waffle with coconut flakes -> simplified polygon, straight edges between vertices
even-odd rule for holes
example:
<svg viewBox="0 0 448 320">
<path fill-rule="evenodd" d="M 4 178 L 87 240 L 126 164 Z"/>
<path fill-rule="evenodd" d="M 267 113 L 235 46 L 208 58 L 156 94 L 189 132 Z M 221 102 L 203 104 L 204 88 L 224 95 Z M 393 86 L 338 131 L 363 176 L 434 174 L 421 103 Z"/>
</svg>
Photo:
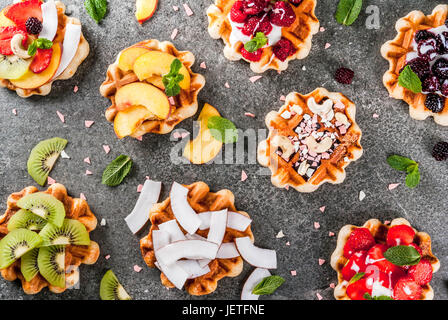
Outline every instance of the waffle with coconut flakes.
<svg viewBox="0 0 448 320">
<path fill-rule="evenodd" d="M 319 88 L 307 95 L 302 95 L 294 92 L 287 95 L 285 103 L 278 112 L 272 111 L 266 117 L 266 124 L 269 129 L 269 137 L 258 145 L 258 160 L 261 165 L 270 168 L 272 175 L 271 181 L 276 187 L 283 188 L 292 187 L 301 192 L 312 192 L 318 189 L 325 182 L 336 184 L 343 182 L 346 176 L 345 169 L 351 161 L 355 161 L 361 157 L 363 150 L 360 143 L 362 133 L 355 121 L 356 108 L 354 103 L 340 93 L 332 93 L 323 88 Z"/>
<path fill-rule="evenodd" d="M 100 87 L 100 93 L 105 97 L 111 100 L 112 104 L 106 111 L 105 115 L 107 120 L 114 123 L 115 132 L 121 138 L 127 135 L 138 138 L 147 133 L 165 134 L 171 132 L 178 123 L 192 116 L 197 112 L 198 104 L 198 94 L 205 84 L 205 78 L 201 75 L 192 72 L 191 68 L 195 61 L 194 55 L 187 51 L 178 51 L 171 42 L 166 41 L 162 42 L 153 39 L 140 42 L 120 52 L 115 63 L 109 66 L 106 79 Z M 180 84 L 181 89 L 179 94 L 173 97 L 166 97 L 162 77 L 170 71 L 170 63 L 177 58 L 182 64 L 181 74 L 185 77 Z M 148 106 L 145 110 L 142 106 Z M 155 111 L 153 106 L 158 107 Z M 138 64 L 137 69 L 133 68 Z"/>
<path fill-rule="evenodd" d="M 448 71 L 448 58 L 448 5 L 438 5 L 433 11 L 431 15 L 426 15 L 420 11 L 413 11 L 405 17 L 398 20 L 396 24 L 397 36 L 383 45 L 381 51 L 383 57 L 389 61 L 389 70 L 384 74 L 383 82 L 391 97 L 403 100 L 409 104 L 409 112 L 411 117 L 418 120 L 423 120 L 432 115 L 435 122 L 444 126 L 448 126 Z M 408 64 L 422 82 L 422 92 L 416 93 L 399 85 L 399 74 Z"/>
<path fill-rule="evenodd" d="M 59 80 L 66 80 L 72 78 L 80 65 L 87 57 L 90 50 L 88 42 L 84 37 L 81 30 L 81 24 L 79 20 L 65 15 L 65 5 L 59 1 L 48 0 L 44 3 L 39 0 L 28 0 L 14 3 L 5 8 L 0 14 L 0 32 L 3 38 L 11 41 L 11 52 L 7 47 L 6 41 L 2 40 L 5 46 L 0 49 L 0 86 L 16 91 L 19 96 L 25 98 L 35 95 L 48 95 L 51 91 L 53 82 Z M 33 57 L 29 55 L 26 48 L 37 38 L 44 38 L 53 42 L 52 47 L 47 49 L 37 49 L 37 53 Z"/>
<path fill-rule="evenodd" d="M 273 3 L 263 0 L 246 0 L 242 1 L 230 0 L 218 0 L 208 8 L 207 13 L 209 22 L 208 31 L 211 37 L 215 39 L 222 39 L 225 45 L 224 52 L 225 57 L 230 60 L 238 60 L 243 59 L 249 62 L 253 72 L 261 73 L 269 69 L 280 71 L 287 70 L 289 61 L 304 58 L 310 53 L 312 36 L 319 31 L 319 21 L 315 15 L 316 0 L 290 1 L 277 1 Z M 262 32 L 268 40 L 263 47 L 253 52 L 248 52 L 244 45 L 260 32 Z"/>
<path fill-rule="evenodd" d="M 74 286 L 79 282 L 79 271 L 78 267 L 82 264 L 91 265 L 97 262 L 100 252 L 99 246 L 95 241 L 90 241 L 90 245 L 69 245 L 65 247 L 65 287 L 60 287 L 52 285 L 38 272 L 31 281 L 26 281 L 21 271 L 21 259 L 17 260 L 7 268 L 0 270 L 0 274 L 5 280 L 12 281 L 19 279 L 22 283 L 23 290 L 27 294 L 36 294 L 46 287 L 54 293 L 61 293 Z M 95 229 L 97 225 L 97 220 L 85 200 L 68 196 L 66 188 L 62 185 L 57 183 L 52 185 L 42 193 L 51 195 L 63 203 L 65 210 L 65 218 L 79 221 L 89 233 Z M 26 196 L 33 194 L 38 193 L 38 189 L 30 186 L 25 188 L 21 191 L 10 195 L 7 201 L 7 209 L 4 215 L 0 217 L 0 240 L 9 234 L 8 224 L 11 220 L 21 209 L 17 204 L 18 201 Z"/>
<path fill-rule="evenodd" d="M 346 225 L 338 233 L 337 246 L 331 257 L 331 265 L 338 275 L 338 284 L 334 291 L 334 295 L 337 300 L 365 299 L 364 295 L 367 291 L 371 297 L 387 296 L 396 300 L 432 300 L 434 296 L 433 290 L 429 283 L 433 273 L 437 272 L 441 264 L 431 251 L 431 238 L 426 232 L 417 232 L 406 219 L 397 218 L 387 225 L 376 219 L 369 220 L 362 226 Z M 388 261 L 384 257 L 385 250 L 398 245 L 411 246 L 417 250 L 421 257 L 419 264 L 412 266 L 397 266 Z M 361 277 L 354 276 L 362 273 L 366 274 Z"/>
</svg>

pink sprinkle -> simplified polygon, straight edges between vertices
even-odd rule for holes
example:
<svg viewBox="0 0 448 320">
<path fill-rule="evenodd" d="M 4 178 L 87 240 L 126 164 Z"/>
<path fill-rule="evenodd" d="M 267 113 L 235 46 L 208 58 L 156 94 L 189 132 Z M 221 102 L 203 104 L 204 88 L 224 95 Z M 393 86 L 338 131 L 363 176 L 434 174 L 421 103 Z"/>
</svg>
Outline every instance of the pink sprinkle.
<svg viewBox="0 0 448 320">
<path fill-rule="evenodd" d="M 188 132 L 183 132 L 182 134 L 181 132 L 181 137 L 182 139 L 190 135 L 190 133 Z"/>
<path fill-rule="evenodd" d="M 292 276 L 296 276 L 297 275 L 297 271 L 295 270 L 294 270 L 290 271 L 290 272 Z"/>
<path fill-rule="evenodd" d="M 52 178 L 48 176 L 47 181 L 48 185 L 51 185 L 56 183 L 56 181 Z"/>
<path fill-rule="evenodd" d="M 286 242 L 285 246 L 286 244 L 286 246 L 290 246 L 290 242 L 288 242 L 290 241 Z"/>
<path fill-rule="evenodd" d="M 329 237 L 331 237 L 335 236 L 335 233 L 334 233 L 330 231 L 329 233 Z"/>
<path fill-rule="evenodd" d="M 252 113 L 247 112 L 243 115 L 250 117 L 255 118 L 255 115 Z"/>
<path fill-rule="evenodd" d="M 371 116 L 374 118 L 379 118 L 379 115 L 375 113 Z"/>
<path fill-rule="evenodd" d="M 384 221 L 385 226 L 386 225 L 388 225 L 392 222 L 388 220 Z"/>
<path fill-rule="evenodd" d="M 345 105 L 341 102 L 339 101 L 333 106 L 337 109 L 343 109 L 341 110 L 345 109 Z"/>
<path fill-rule="evenodd" d="M 389 184 L 388 188 L 389 190 L 393 190 L 397 188 L 400 184 L 401 183 L 396 183 L 392 184 Z"/>
<path fill-rule="evenodd" d="M 65 123 L 65 117 L 61 112 L 57 111 L 56 111 L 59 118 L 62 123 Z"/>
<path fill-rule="evenodd" d="M 138 265 L 134 265 L 133 270 L 134 268 L 134 271 L 138 273 L 139 272 L 143 269 L 139 266 Z"/>
<path fill-rule="evenodd" d="M 326 43 L 325 45 L 325 49 L 327 49 L 331 47 L 331 44 L 330 43 Z"/>
<path fill-rule="evenodd" d="M 107 145 L 103 145 L 103 148 L 106 154 L 108 154 L 110 151 L 111 150 L 109 146 Z"/>
<path fill-rule="evenodd" d="M 145 176 L 146 181 L 147 180 L 150 180 L 150 177 L 149 176 Z"/>
<path fill-rule="evenodd" d="M 323 259 L 318 259 L 318 262 L 321 267 L 325 262 L 325 260 Z"/>
<path fill-rule="evenodd" d="M 137 187 L 137 192 L 140 193 L 142 191 L 143 187 L 142 183 L 141 185 L 140 183 Z"/>
<path fill-rule="evenodd" d="M 335 284 L 334 283 L 330 283 L 329 287 L 334 289 L 335 288 Z"/>
<path fill-rule="evenodd" d="M 180 10 L 179 9 L 179 7 L 177 6 L 173 6 L 173 10 L 176 11 Z"/>
<path fill-rule="evenodd" d="M 289 190 L 289 185 L 286 185 L 285 188 L 287 190 Z"/>
<path fill-rule="evenodd" d="M 280 98 L 280 101 L 286 101 L 286 96 L 282 95 Z"/>
<path fill-rule="evenodd" d="M 77 93 L 79 91 L 79 87 L 75 85 L 73 91 L 75 93 Z"/>
<path fill-rule="evenodd" d="M 347 131 L 347 130 L 344 124 L 343 126 L 339 127 L 340 132 L 343 136 Z"/>
<path fill-rule="evenodd" d="M 181 134 L 180 133 L 176 131 L 176 132 L 173 133 L 173 137 L 174 139 L 178 139 L 181 138 Z"/>
<path fill-rule="evenodd" d="M 189 8 L 188 4 L 184 3 L 183 5 L 186 13 L 188 17 L 189 16 L 190 16 L 194 14 L 190 7 Z"/>
<path fill-rule="evenodd" d="M 207 68 L 206 64 L 207 63 L 203 62 L 200 64 L 200 68 L 205 69 Z"/>
<path fill-rule="evenodd" d="M 91 164 L 90 158 L 88 157 L 84 159 L 84 162 L 90 164 Z"/>
<path fill-rule="evenodd" d="M 109 260 L 111 256 L 110 255 L 106 255 L 105 258 L 107 260 Z"/>
<path fill-rule="evenodd" d="M 173 40 L 174 40 L 178 34 L 178 29 L 176 28 L 172 31 L 171 38 Z"/>
<path fill-rule="evenodd" d="M 142 141 L 142 136 L 135 138 L 139 141 Z"/>
<path fill-rule="evenodd" d="M 171 105 L 175 105 L 176 104 L 174 98 L 172 97 L 170 97 L 168 98 Z"/>
<path fill-rule="evenodd" d="M 17 115 L 17 110 L 16 109 L 12 109 L 12 113 L 15 115 Z"/>
<path fill-rule="evenodd" d="M 223 85 L 227 88 L 230 88 L 230 86 L 228 82 L 227 82 Z"/>
<path fill-rule="evenodd" d="M 318 300 L 322 300 L 324 298 L 318 293 L 316 293 L 316 295 L 318 299 Z"/>
<path fill-rule="evenodd" d="M 320 27 L 320 32 L 324 32 L 326 29 L 324 27 Z"/>
<path fill-rule="evenodd" d="M 318 222 L 314 222 L 314 227 L 315 229 L 319 229 L 320 227 L 320 223 Z"/>
<path fill-rule="evenodd" d="M 94 173 L 90 172 L 92 171 L 86 170 L 85 174 L 87 175 L 91 175 Z"/>
<path fill-rule="evenodd" d="M 246 181 L 248 177 L 245 171 L 243 170 L 242 169 L 241 176 L 241 180 L 242 182 Z"/>
<path fill-rule="evenodd" d="M 253 83 L 254 83 L 258 80 L 262 78 L 262 76 L 253 76 L 248 79 Z"/>
<path fill-rule="evenodd" d="M 80 193 L 80 199 L 85 200 L 87 200 L 84 194 L 82 193 Z"/>
<path fill-rule="evenodd" d="M 320 210 L 323 214 L 326 208 L 326 206 L 323 206 L 318 209 Z"/>
</svg>

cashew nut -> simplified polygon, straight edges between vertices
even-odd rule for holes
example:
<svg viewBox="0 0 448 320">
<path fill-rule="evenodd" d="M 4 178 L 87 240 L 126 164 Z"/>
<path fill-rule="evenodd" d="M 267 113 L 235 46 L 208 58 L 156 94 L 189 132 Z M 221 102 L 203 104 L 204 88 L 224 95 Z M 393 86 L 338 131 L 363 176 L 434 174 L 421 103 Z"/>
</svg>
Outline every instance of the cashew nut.
<svg viewBox="0 0 448 320">
<path fill-rule="evenodd" d="M 286 137 L 284 136 L 276 136 L 272 139 L 271 143 L 271 146 L 275 148 L 277 147 L 281 149 L 282 151 L 282 155 L 281 157 L 287 161 L 288 161 L 291 155 L 292 155 L 294 151 L 294 147 L 290 140 Z"/>
<path fill-rule="evenodd" d="M 316 153 L 323 153 L 329 150 L 333 144 L 333 140 L 329 137 L 324 138 L 321 142 L 317 142 L 314 137 L 310 136 L 308 136 L 305 140 L 305 142 L 309 149 L 310 150 Z"/>
<path fill-rule="evenodd" d="M 11 49 L 14 54 L 20 58 L 24 59 L 28 59 L 31 58 L 31 57 L 26 50 L 22 47 L 22 43 L 24 39 L 24 36 L 20 34 L 17 34 L 13 36 L 13 37 L 10 44 L 11 45 Z"/>
<path fill-rule="evenodd" d="M 333 119 L 334 115 L 333 106 L 334 104 L 332 100 L 330 99 L 325 100 L 322 104 L 318 104 L 315 100 L 314 97 L 312 97 L 308 99 L 307 104 L 309 108 L 314 114 L 318 114 L 319 115 L 323 118 L 325 118 L 325 120 L 330 121 Z"/>
<path fill-rule="evenodd" d="M 345 114 L 338 112 L 337 112 L 335 116 L 336 120 L 341 123 L 345 125 L 346 126 L 350 125 L 350 121 L 349 123 L 347 116 Z"/>
<path fill-rule="evenodd" d="M 303 109 L 298 105 L 294 104 L 291 108 L 291 111 L 295 112 L 296 114 L 301 115 L 303 113 Z"/>
<path fill-rule="evenodd" d="M 302 161 L 300 165 L 297 172 L 298 172 L 298 174 L 303 176 L 304 175 L 305 175 L 307 171 L 310 166 L 307 162 L 308 161 Z"/>
</svg>

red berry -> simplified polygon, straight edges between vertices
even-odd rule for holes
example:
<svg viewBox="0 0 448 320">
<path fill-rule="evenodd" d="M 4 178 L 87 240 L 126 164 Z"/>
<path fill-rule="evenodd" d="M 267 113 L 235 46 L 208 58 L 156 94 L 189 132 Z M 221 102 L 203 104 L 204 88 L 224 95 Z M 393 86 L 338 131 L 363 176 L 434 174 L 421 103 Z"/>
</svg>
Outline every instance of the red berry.
<svg viewBox="0 0 448 320">
<path fill-rule="evenodd" d="M 248 52 L 244 47 L 241 50 L 242 57 L 250 61 L 257 62 L 261 59 L 263 51 L 261 48 L 251 53 L 252 52 Z"/>
<path fill-rule="evenodd" d="M 388 230 L 387 239 L 387 245 L 389 246 L 408 245 L 412 243 L 413 243 L 415 232 L 412 228 L 406 225 L 398 225 L 392 227 Z"/>
<path fill-rule="evenodd" d="M 406 277 L 408 278 L 403 278 L 399 280 L 395 286 L 394 291 L 394 299 L 397 300 L 419 300 L 421 296 L 422 290 L 422 289 L 419 284 L 415 282 L 412 278 Z"/>
<path fill-rule="evenodd" d="M 267 0 L 244 0 L 244 7 L 243 12 L 248 15 L 256 15 L 264 10 L 270 2 Z"/>
<path fill-rule="evenodd" d="M 230 17 L 232 21 L 238 23 L 242 23 L 246 20 L 247 16 L 247 14 L 243 12 L 244 6 L 244 5 L 243 1 L 238 1 L 236 2 L 235 2 L 231 9 L 230 13 Z"/>
<path fill-rule="evenodd" d="M 414 247 L 419 253 L 421 257 L 423 253 L 421 248 L 416 244 L 414 243 L 412 243 L 408 245 Z"/>
<path fill-rule="evenodd" d="M 273 48 L 273 51 L 275 55 L 279 60 L 284 61 L 290 56 L 296 52 L 296 50 L 293 45 L 291 41 L 285 38 L 281 38 L 276 44 Z"/>
<path fill-rule="evenodd" d="M 387 289 L 392 289 L 391 280 L 392 280 L 389 276 L 388 274 L 379 271 L 371 270 L 371 272 L 367 275 L 366 276 L 366 285 L 367 289 L 371 291 L 375 287 L 381 286 Z"/>
<path fill-rule="evenodd" d="M 353 70 L 347 68 L 341 67 L 342 68 L 337 69 L 334 76 L 336 81 L 342 84 L 351 84 L 354 76 L 354 71 L 351 71 Z"/>
<path fill-rule="evenodd" d="M 296 19 L 296 15 L 290 4 L 287 2 L 281 1 L 277 1 L 274 6 L 272 10 L 270 15 L 271 21 L 274 24 L 281 27 L 288 27 L 292 25 L 295 21 Z"/>
<path fill-rule="evenodd" d="M 387 274 L 391 273 L 400 272 L 400 268 L 397 266 L 386 260 L 384 256 L 384 252 L 387 251 L 388 247 L 386 245 L 382 244 L 377 244 L 370 249 L 367 254 L 366 263 L 368 265 L 373 265 L 377 267 L 379 271 L 383 272 Z"/>
<path fill-rule="evenodd" d="M 413 266 L 410 268 L 408 273 L 410 277 L 414 279 L 416 283 L 420 285 L 424 285 L 428 284 L 431 280 L 433 275 L 433 271 L 432 266 L 428 260 L 422 259 L 418 264 Z"/>
<path fill-rule="evenodd" d="M 25 46 L 27 42 L 27 37 L 28 39 L 27 33 L 17 27 L 13 26 L 8 26 L 10 27 L 1 27 L 0 30 L 0 54 L 5 55 L 12 55 L 13 53 L 11 47 L 11 40 L 15 34 L 20 34 L 24 36 L 24 40 L 22 41 L 22 45 Z"/>
<path fill-rule="evenodd" d="M 371 289 L 370 291 L 367 287 L 366 281 L 365 277 L 355 282 L 348 285 L 346 291 L 347 294 L 351 300 L 366 300 L 364 297 L 365 293 L 367 293 L 371 294 Z"/>
<path fill-rule="evenodd" d="M 357 251 L 364 250 L 368 250 L 375 245 L 375 241 L 368 228 L 355 228 L 351 233 L 344 247 L 344 257 L 349 258 Z"/>
<path fill-rule="evenodd" d="M 51 49 L 37 49 L 37 51 L 31 64 L 30 65 L 30 70 L 34 73 L 40 73 L 46 69 L 47 69 L 50 64 L 53 52 L 53 49 L 49 48 Z"/>
<path fill-rule="evenodd" d="M 11 20 L 21 29 L 26 30 L 26 26 L 25 25 L 28 18 L 33 17 L 37 18 L 41 22 L 43 21 L 42 16 L 42 12 L 41 7 L 42 1 L 38 0 L 29 0 L 27 1 L 19 2 L 10 6 L 6 8 L 4 14 L 7 18 Z"/>
<path fill-rule="evenodd" d="M 348 281 L 352 279 L 355 274 L 362 272 L 364 272 L 366 268 L 365 259 L 366 261 L 367 252 L 365 251 L 356 251 L 350 258 L 346 264 L 341 271 L 344 279 Z"/>
<path fill-rule="evenodd" d="M 244 25 L 242 29 L 242 33 L 248 36 L 254 35 L 258 32 L 262 32 L 266 35 L 268 35 L 272 30 L 272 24 L 264 17 L 261 18 L 257 17 L 252 17 L 248 19 L 248 20 Z"/>
</svg>

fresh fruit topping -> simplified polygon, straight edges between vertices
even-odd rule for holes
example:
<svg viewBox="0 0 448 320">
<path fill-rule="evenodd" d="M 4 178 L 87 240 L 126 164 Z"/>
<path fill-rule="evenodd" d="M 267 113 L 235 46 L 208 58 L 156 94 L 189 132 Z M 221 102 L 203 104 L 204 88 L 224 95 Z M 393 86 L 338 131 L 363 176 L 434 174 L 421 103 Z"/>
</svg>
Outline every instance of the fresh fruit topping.
<svg viewBox="0 0 448 320">
<path fill-rule="evenodd" d="M 51 224 L 47 224 L 39 233 L 43 241 L 41 246 L 66 245 L 83 245 L 87 246 L 90 245 L 90 241 L 89 234 L 86 228 L 82 223 L 77 220 L 71 219 L 65 219 L 63 224 L 61 227 L 57 227 Z"/>
<path fill-rule="evenodd" d="M 107 0 L 85 0 L 84 5 L 87 12 L 94 20 L 98 23 L 103 19 L 106 14 L 107 10 L 107 6 L 108 4 Z"/>
<path fill-rule="evenodd" d="M 414 242 L 413 241 L 415 236 L 415 232 L 412 228 L 407 225 L 397 225 L 392 227 L 388 230 L 387 237 L 387 246 L 409 245 Z"/>
<path fill-rule="evenodd" d="M 11 41 L 13 37 L 17 34 L 23 35 L 23 39 L 21 45 L 25 46 L 27 42 L 27 36 L 26 32 L 25 32 L 19 28 L 14 26 L 10 26 L 8 27 L 1 27 L 0 30 L 0 54 L 3 55 L 12 55 L 13 51 L 11 45 Z"/>
<path fill-rule="evenodd" d="M 136 14 L 135 14 L 137 21 L 141 24 L 151 18 L 155 12 L 157 8 L 158 2 L 158 0 L 137 0 L 136 3 Z"/>
<path fill-rule="evenodd" d="M 392 292 L 391 287 L 392 289 L 391 279 L 388 274 L 380 271 L 379 272 L 375 270 L 371 270 L 370 274 L 366 274 L 366 286 L 369 291 L 373 297 L 380 295 L 392 296 Z"/>
<path fill-rule="evenodd" d="M 345 280 L 349 281 L 357 274 L 365 271 L 366 267 L 365 260 L 366 262 L 367 251 L 357 251 L 352 255 L 343 268 L 341 272 Z"/>
<path fill-rule="evenodd" d="M 442 84 L 441 88 L 441 92 L 443 96 L 448 97 L 448 79 L 445 79 Z"/>
<path fill-rule="evenodd" d="M 422 259 L 418 264 L 411 267 L 408 272 L 409 276 L 414 279 L 416 283 L 422 286 L 427 284 L 432 280 L 433 272 L 432 266 L 430 262 L 428 260 Z"/>
<path fill-rule="evenodd" d="M 260 48 L 253 52 L 250 52 L 248 51 L 243 47 L 241 50 L 242 57 L 247 60 L 254 62 L 258 62 L 261 58 L 263 53 L 263 49 Z"/>
<path fill-rule="evenodd" d="M 439 113 L 443 111 L 445 104 L 445 98 L 436 94 L 432 93 L 427 95 L 425 102 L 425 107 L 434 113 Z"/>
<path fill-rule="evenodd" d="M 150 51 L 150 49 L 146 47 L 140 46 L 142 47 L 131 47 L 126 49 L 120 53 L 118 61 L 118 67 L 123 71 L 132 71 L 134 66 L 135 61 L 141 56 Z"/>
<path fill-rule="evenodd" d="M 250 36 L 256 33 L 257 32 L 261 32 L 265 35 L 269 34 L 272 30 L 272 25 L 264 16 L 263 18 L 257 17 L 252 17 L 247 20 L 247 21 L 241 31 L 245 35 Z"/>
<path fill-rule="evenodd" d="M 37 35 L 42 31 L 43 25 L 41 21 L 38 18 L 34 17 L 29 17 L 26 21 L 25 25 L 26 27 L 27 32 L 30 34 Z"/>
<path fill-rule="evenodd" d="M 263 249 L 255 246 L 251 241 L 250 237 L 241 237 L 235 239 L 235 242 L 237 249 L 244 260 L 253 266 L 261 268 L 270 269 L 277 269 L 277 258 L 275 250 Z"/>
<path fill-rule="evenodd" d="M 22 274 L 27 282 L 29 282 L 39 273 L 38 264 L 38 260 L 37 262 L 39 250 L 38 248 L 34 248 L 21 257 L 21 265 L 20 269 Z"/>
<path fill-rule="evenodd" d="M 375 241 L 368 228 L 355 228 L 351 233 L 344 247 L 344 256 L 349 259 L 355 252 L 363 250 L 368 250 L 375 245 Z"/>
<path fill-rule="evenodd" d="M 292 25 L 295 21 L 296 19 L 296 15 L 293 9 L 289 3 L 287 2 L 281 1 L 277 1 L 274 5 L 273 9 L 270 14 L 270 18 L 272 23 L 278 26 L 283 27 L 288 27 Z"/>
<path fill-rule="evenodd" d="M 353 71 L 350 69 L 344 67 L 340 67 L 342 68 L 337 69 L 335 73 L 334 77 L 336 81 L 342 84 L 351 84 L 354 76 L 354 71 Z"/>
<path fill-rule="evenodd" d="M 257 285 L 258 284 L 266 278 L 272 275 L 270 273 L 267 269 L 260 268 L 256 268 L 247 279 L 244 284 L 242 291 L 241 298 L 241 300 L 257 300 L 259 299 L 259 295 L 253 293 L 254 290 Z"/>
<path fill-rule="evenodd" d="M 242 1 L 236 1 L 232 7 L 230 13 L 230 19 L 234 22 L 239 23 L 243 23 L 247 17 L 247 15 L 244 11 L 244 2 Z"/>
<path fill-rule="evenodd" d="M 264 10 L 270 2 L 266 0 L 243 0 L 244 2 L 244 7 L 243 12 L 248 15 L 254 15 L 258 14 Z"/>
<path fill-rule="evenodd" d="M 100 289 L 100 296 L 102 300 L 130 300 L 132 299 L 120 283 L 115 275 L 112 270 L 108 270 L 101 280 Z"/>
<path fill-rule="evenodd" d="M 64 221 L 65 213 L 65 208 L 63 203 L 53 196 L 49 194 L 41 192 L 32 193 L 25 196 L 18 201 L 17 202 L 17 206 L 23 209 L 29 210 L 34 214 L 58 227 L 61 227 Z"/>
<path fill-rule="evenodd" d="M 440 141 L 434 147 L 432 153 L 433 157 L 438 161 L 444 161 L 448 159 L 448 142 Z"/>
<path fill-rule="evenodd" d="M 368 287 L 367 289 L 366 279 L 364 276 L 363 278 L 352 283 L 347 286 L 346 292 L 350 299 L 353 300 L 365 300 L 367 299 L 363 296 L 367 293 L 371 294 L 371 290 L 370 293 Z"/>
<path fill-rule="evenodd" d="M 28 72 L 31 61 L 30 59 L 25 60 L 13 55 L 8 56 L 0 55 L 0 78 L 4 79 L 8 79 L 12 80 L 20 78 Z"/>
<path fill-rule="evenodd" d="M 23 30 L 26 30 L 26 23 L 29 17 L 33 17 L 37 19 L 42 23 L 42 11 L 41 9 L 42 1 L 38 0 L 30 0 L 28 1 L 19 2 L 5 9 L 5 16 L 14 22 L 17 26 Z"/>
<path fill-rule="evenodd" d="M 431 72 L 430 68 L 430 64 L 428 60 L 421 58 L 416 58 L 412 60 L 406 65 L 409 65 L 412 70 L 412 71 L 416 73 L 421 80 Z"/>
<path fill-rule="evenodd" d="M 129 156 L 124 155 L 120 155 L 115 159 L 107 166 L 103 172 L 102 177 L 102 184 L 113 187 L 121 184 L 125 177 L 128 175 L 132 168 L 133 162 Z"/>
<path fill-rule="evenodd" d="M 114 120 L 114 130 L 118 138 L 121 139 L 134 133 L 142 123 L 146 120 L 154 117 L 152 113 L 145 107 L 140 105 L 133 105 L 123 110 L 118 112 Z"/>
<path fill-rule="evenodd" d="M 38 264 L 39 272 L 51 285 L 61 288 L 66 288 L 65 273 L 65 246 L 51 246 L 49 247 L 40 247 L 37 260 Z"/>
<path fill-rule="evenodd" d="M 281 38 L 276 44 L 273 48 L 273 51 L 275 55 L 279 60 L 284 61 L 290 56 L 294 54 L 296 51 L 292 42 L 289 40 L 285 38 Z"/>
<path fill-rule="evenodd" d="M 377 267 L 380 271 L 388 274 L 392 272 L 398 272 L 400 268 L 389 261 L 388 262 L 384 256 L 384 254 L 388 248 L 386 245 L 382 244 L 377 244 L 371 248 L 368 252 L 366 260 L 366 264 L 369 265 L 373 265 Z"/>
<path fill-rule="evenodd" d="M 16 229 L 27 229 L 31 231 L 40 231 L 47 223 L 47 221 L 34 214 L 30 211 L 22 209 L 14 214 L 10 219 L 7 226 L 8 231 L 12 231 Z"/>
<path fill-rule="evenodd" d="M 26 229 L 17 229 L 8 233 L 0 242 L 0 269 L 6 268 L 9 266 L 22 256 L 34 248 L 38 247 L 42 241 L 41 237 L 36 233 Z"/>
<path fill-rule="evenodd" d="M 441 58 L 437 60 L 432 67 L 432 72 L 440 79 L 444 79 L 448 78 L 448 59 L 444 58 Z"/>
<path fill-rule="evenodd" d="M 436 39 L 436 34 L 433 33 L 433 32 L 426 30 L 420 30 L 416 32 L 415 37 L 415 41 L 418 43 L 425 40 L 432 39 Z"/>
<path fill-rule="evenodd" d="M 435 92 L 439 90 L 440 88 L 440 84 L 439 79 L 435 76 L 429 76 L 423 81 L 422 86 L 422 91 L 425 92 Z"/>
<path fill-rule="evenodd" d="M 35 55 L 33 60 L 30 66 L 30 70 L 34 73 L 40 73 L 47 69 L 49 66 L 51 62 L 53 51 L 53 49 L 49 48 L 51 49 L 37 49 L 36 55 Z"/>
<path fill-rule="evenodd" d="M 419 300 L 421 296 L 422 290 L 422 289 L 419 284 L 415 282 L 412 278 L 403 278 L 399 280 L 395 286 L 393 295 L 395 300 Z"/>
</svg>

